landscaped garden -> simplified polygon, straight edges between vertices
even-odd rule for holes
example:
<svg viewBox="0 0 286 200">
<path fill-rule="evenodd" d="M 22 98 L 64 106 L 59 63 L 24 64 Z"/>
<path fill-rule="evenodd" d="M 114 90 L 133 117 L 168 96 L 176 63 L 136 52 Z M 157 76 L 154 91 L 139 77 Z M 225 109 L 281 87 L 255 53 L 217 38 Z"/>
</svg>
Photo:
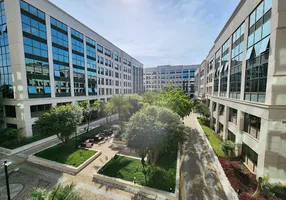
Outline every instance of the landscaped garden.
<svg viewBox="0 0 286 200">
<path fill-rule="evenodd" d="M 176 191 L 175 190 L 176 180 L 176 154 L 165 154 L 160 157 L 156 166 L 153 169 L 150 165 L 146 165 L 144 170 L 143 166 L 142 168 L 141 160 L 117 155 L 104 166 L 99 172 L 101 174 L 112 177 L 119 178 L 124 180 L 133 182 L 135 176 L 136 184 L 170 192 L 170 188 L 172 188 L 172 192 Z"/>
<path fill-rule="evenodd" d="M 93 150 L 84 149 L 80 148 L 74 148 L 76 147 L 76 143 L 75 138 L 71 139 L 67 145 L 58 144 L 58 145 L 52 147 L 38 153 L 35 156 L 54 161 L 64 164 L 69 165 L 76 167 L 80 166 L 80 165 L 91 157 L 97 152 Z"/>
</svg>

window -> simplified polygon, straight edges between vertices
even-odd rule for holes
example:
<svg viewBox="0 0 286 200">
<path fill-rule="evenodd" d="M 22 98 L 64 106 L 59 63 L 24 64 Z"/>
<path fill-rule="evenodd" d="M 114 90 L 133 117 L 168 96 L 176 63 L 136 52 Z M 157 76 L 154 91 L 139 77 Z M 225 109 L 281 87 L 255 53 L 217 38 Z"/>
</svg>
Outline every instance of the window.
<svg viewBox="0 0 286 200">
<path fill-rule="evenodd" d="M 110 58 L 111 56 L 111 51 L 105 48 L 105 55 L 109 56 Z"/>
<path fill-rule="evenodd" d="M 69 53 L 68 51 L 61 48 L 58 48 L 53 46 L 52 48 L 53 54 L 53 59 L 54 61 L 65 62 L 63 63 L 69 64 Z"/>
<path fill-rule="evenodd" d="M 6 123 L 6 128 L 15 129 L 17 129 L 17 124 Z"/>
<path fill-rule="evenodd" d="M 97 51 L 101 52 L 102 54 L 103 52 L 103 47 L 101 45 L 97 44 Z"/>
<path fill-rule="evenodd" d="M 23 32 L 28 33 L 35 36 L 39 37 L 46 40 L 46 28 L 45 21 L 29 17 L 29 16 L 22 13 L 21 15 L 22 23 L 22 28 Z"/>
<path fill-rule="evenodd" d="M 71 94 L 71 88 L 69 80 L 66 81 L 60 80 L 59 81 L 55 81 L 55 87 L 56 97 L 70 96 Z"/>
<path fill-rule="evenodd" d="M 221 52 L 222 51 L 218 50 L 215 55 L 215 71 L 214 86 L 214 95 L 218 95 L 219 83 L 219 73 L 221 61 L 220 60 L 220 56 Z"/>
<path fill-rule="evenodd" d="M 237 125 L 237 110 L 232 108 L 229 108 L 229 122 L 231 122 L 236 125 Z"/>
<path fill-rule="evenodd" d="M 229 140 L 235 143 L 236 137 L 236 135 L 230 131 L 228 131 L 228 140 Z"/>
<path fill-rule="evenodd" d="M 258 159 L 258 154 L 247 145 L 244 143 L 242 143 L 242 156 L 243 160 L 248 167 L 252 172 L 256 172 L 257 165 Z"/>
<path fill-rule="evenodd" d="M 45 43 L 40 42 L 36 40 L 31 39 L 27 37 L 24 37 L 24 49 L 25 53 L 34 55 L 39 56 L 46 58 L 48 57 L 48 51 L 47 44 Z"/>
<path fill-rule="evenodd" d="M 58 20 L 52 17 L 50 17 L 50 19 L 51 25 L 52 25 L 58 29 L 60 29 L 66 32 L 67 32 L 67 25 L 66 25 Z"/>
<path fill-rule="evenodd" d="M 26 66 L 26 70 L 27 74 L 33 74 L 49 76 L 49 67 L 48 62 L 35 59 L 26 58 L 25 60 Z"/>
<path fill-rule="evenodd" d="M 83 34 L 79 32 L 74 29 L 71 29 L 71 33 L 72 37 L 74 37 L 80 40 L 81 41 L 83 41 Z"/>
<path fill-rule="evenodd" d="M 222 48 L 222 56 L 220 72 L 219 73 L 221 74 L 220 85 L 220 96 L 226 96 L 227 87 L 228 79 L 228 67 L 229 55 L 230 49 L 229 51 L 230 44 L 230 40 L 228 39 L 225 43 Z"/>
<path fill-rule="evenodd" d="M 245 23 L 244 23 L 234 32 L 233 36 L 232 45 L 231 61 L 230 68 L 231 66 L 230 73 L 230 98 L 234 98 L 239 99 L 240 97 L 241 84 L 242 64 L 242 57 L 244 49 L 244 29 Z"/>
<path fill-rule="evenodd" d="M 96 42 L 92 39 L 88 37 L 86 37 L 86 43 L 91 46 L 94 47 L 96 47 Z"/>
<path fill-rule="evenodd" d="M 71 38 L 72 44 L 72 50 L 82 54 L 84 53 L 84 46 L 83 42 L 78 40 L 74 38 Z"/>
<path fill-rule="evenodd" d="M 114 54 L 114 58 L 117 62 L 118 60 L 118 54 L 115 50 Z"/>
<path fill-rule="evenodd" d="M 79 66 L 80 67 L 84 67 L 84 57 L 81 55 L 75 54 L 77 53 L 72 53 L 72 61 L 73 65 Z"/>
<path fill-rule="evenodd" d="M 259 140 L 260 134 L 261 119 L 258 117 L 245 113 L 244 116 L 244 132 L 245 132 L 249 134 L 253 137 Z"/>
<path fill-rule="evenodd" d="M 63 33 L 62 31 L 59 31 L 53 28 L 51 28 L 52 38 L 52 42 L 59 45 L 64 47 L 67 48 L 68 48 L 68 37 L 67 33 Z"/>
<path fill-rule="evenodd" d="M 127 60 L 125 58 L 121 59 L 123 60 L 123 64 L 127 64 Z"/>
<path fill-rule="evenodd" d="M 70 75 L 70 70 L 69 66 L 57 64 L 54 64 L 54 73 L 55 79 L 60 78 L 66 78 L 68 79 Z"/>
<path fill-rule="evenodd" d="M 5 110 L 5 117 L 14 118 L 16 118 L 16 107 L 14 106 L 6 105 L 4 106 Z"/>
<path fill-rule="evenodd" d="M 50 110 L 52 106 L 51 104 L 45 104 L 41 105 L 34 105 L 30 106 L 31 118 L 39 117 L 41 115 L 46 112 Z"/>
<path fill-rule="evenodd" d="M 8 36 L 6 22 L 6 17 L 5 12 L 4 1 L 0 1 L 0 30 L 4 30 L 0 35 L 0 79 L 0 83 L 2 86 L 2 97 L 5 98 L 14 98 L 13 88 L 12 83 L 12 75 L 11 70 L 10 55 L 10 51 L 8 41 Z"/>
</svg>

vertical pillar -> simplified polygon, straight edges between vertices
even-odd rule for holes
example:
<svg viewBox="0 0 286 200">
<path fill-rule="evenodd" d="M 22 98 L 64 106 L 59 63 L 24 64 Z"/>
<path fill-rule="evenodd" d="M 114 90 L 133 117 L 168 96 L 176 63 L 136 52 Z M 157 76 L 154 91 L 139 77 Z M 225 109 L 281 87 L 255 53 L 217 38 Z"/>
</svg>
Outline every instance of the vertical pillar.
<svg viewBox="0 0 286 200">
<path fill-rule="evenodd" d="M 248 36 L 249 24 L 249 17 L 247 17 L 245 21 L 245 25 L 244 40 L 244 50 L 242 56 L 243 60 L 242 61 L 242 68 L 241 83 L 240 100 L 244 100 L 245 85 L 245 81 L 246 65 L 246 61 L 245 59 L 247 51 Z"/>
<path fill-rule="evenodd" d="M 243 135 L 244 119 L 244 113 L 239 110 L 237 110 L 237 130 L 234 134 L 236 135 L 236 142 L 235 140 L 236 146 L 236 154 L 237 156 L 241 155 L 242 151 L 242 141 Z"/>
<path fill-rule="evenodd" d="M 228 132 L 228 121 L 229 111 L 229 107 L 228 107 L 224 105 L 225 106 L 224 108 L 224 112 L 223 117 L 224 115 L 224 123 L 223 136 L 223 140 L 227 140 Z"/>
<path fill-rule="evenodd" d="M 88 95 L 88 82 L 87 67 L 87 58 L 86 54 L 87 56 L 86 51 L 86 37 L 87 36 L 83 35 L 84 52 L 84 58 L 85 68 L 84 66 L 85 70 L 85 91 L 87 97 Z"/>
</svg>

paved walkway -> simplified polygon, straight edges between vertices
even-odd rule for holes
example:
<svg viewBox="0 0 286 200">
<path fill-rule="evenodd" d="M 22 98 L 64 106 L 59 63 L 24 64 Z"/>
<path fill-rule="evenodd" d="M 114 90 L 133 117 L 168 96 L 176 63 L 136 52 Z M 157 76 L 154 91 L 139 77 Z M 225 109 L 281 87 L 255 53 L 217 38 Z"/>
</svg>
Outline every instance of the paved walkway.
<svg viewBox="0 0 286 200">
<path fill-rule="evenodd" d="M 222 200 L 227 199 L 223 189 L 219 178 L 212 162 L 210 155 L 207 150 L 207 145 L 204 139 L 200 134 L 197 129 L 196 124 L 196 115 L 192 114 L 184 120 L 186 127 L 187 125 L 190 129 L 187 139 L 182 149 L 181 167 L 180 172 L 181 177 L 180 184 L 181 184 L 180 191 L 180 199 L 185 200 Z"/>
</svg>

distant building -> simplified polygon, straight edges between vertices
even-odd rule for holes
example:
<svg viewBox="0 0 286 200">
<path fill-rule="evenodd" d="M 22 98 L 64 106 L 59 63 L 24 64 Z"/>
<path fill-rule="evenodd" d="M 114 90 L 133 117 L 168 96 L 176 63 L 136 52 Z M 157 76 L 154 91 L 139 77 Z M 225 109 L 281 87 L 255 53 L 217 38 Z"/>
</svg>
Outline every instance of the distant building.
<svg viewBox="0 0 286 200">
<path fill-rule="evenodd" d="M 195 97 L 194 96 L 195 90 L 195 72 L 198 67 L 198 65 L 173 65 L 175 66 L 167 65 L 162 65 L 164 66 L 160 66 L 151 68 L 144 68 L 144 77 L 143 75 L 144 90 L 160 89 L 169 84 L 181 87 L 185 93 L 186 94 L 191 98 Z"/>
</svg>

